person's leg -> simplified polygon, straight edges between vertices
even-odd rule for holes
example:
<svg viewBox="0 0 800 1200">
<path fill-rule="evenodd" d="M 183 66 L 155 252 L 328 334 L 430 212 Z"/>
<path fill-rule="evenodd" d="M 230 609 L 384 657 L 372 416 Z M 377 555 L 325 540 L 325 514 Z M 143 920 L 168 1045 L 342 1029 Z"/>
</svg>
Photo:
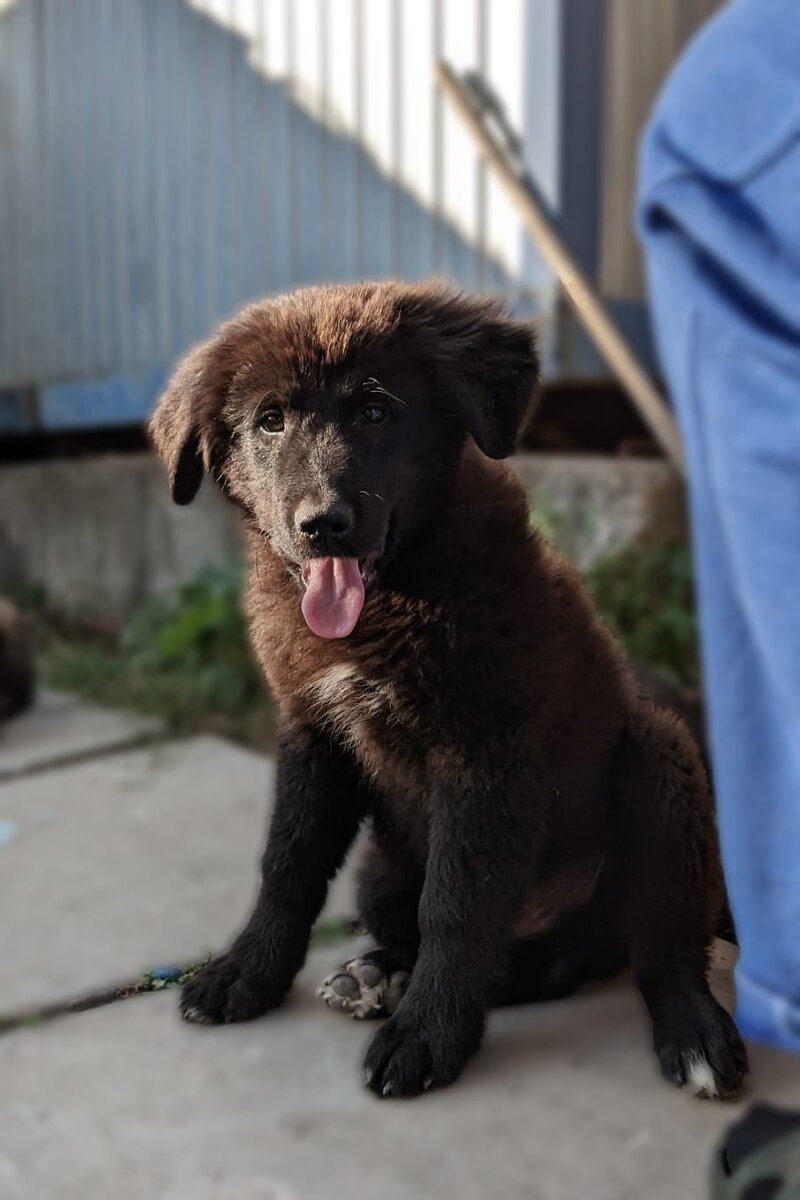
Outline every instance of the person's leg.
<svg viewBox="0 0 800 1200">
<path fill-rule="evenodd" d="M 800 67 L 800 32 L 787 0 L 737 0 L 706 29 L 677 68 L 659 102 L 644 143 L 639 211 L 660 353 L 685 440 L 712 752 L 724 865 L 740 946 L 737 1017 L 745 1034 L 800 1051 L 800 220 L 800 138 L 786 117 Z"/>
<path fill-rule="evenodd" d="M 687 342 L 687 363 L 692 365 L 693 387 L 686 390 L 680 416 L 691 470 L 691 506 L 705 677 L 721 839 L 729 893 L 742 953 L 737 973 L 739 997 L 737 1016 L 745 1034 L 800 1049 L 800 686 L 800 445 L 800 398 L 790 394 L 797 386 L 791 377 L 765 365 L 738 339 L 707 329 L 701 340 L 697 317 L 695 346 Z M 775 378 L 758 380 L 763 370 Z"/>
<path fill-rule="evenodd" d="M 731 337 L 709 329 L 696 363 L 698 398 L 713 396 L 724 403 L 704 405 L 707 493 L 695 513 L 702 620 L 721 840 L 733 913 L 742 952 L 737 972 L 739 1024 L 747 1035 L 800 1050 L 800 602 L 800 394 L 800 355 L 794 372 Z"/>
</svg>

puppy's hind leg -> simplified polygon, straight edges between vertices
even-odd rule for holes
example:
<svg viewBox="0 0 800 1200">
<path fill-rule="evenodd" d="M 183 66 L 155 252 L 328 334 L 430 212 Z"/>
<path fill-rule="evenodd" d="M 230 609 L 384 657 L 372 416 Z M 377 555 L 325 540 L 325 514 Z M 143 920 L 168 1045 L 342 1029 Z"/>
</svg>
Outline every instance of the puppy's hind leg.
<svg viewBox="0 0 800 1200">
<path fill-rule="evenodd" d="M 374 844 L 369 847 L 359 875 L 358 906 L 360 923 L 379 942 L 377 947 L 342 964 L 324 980 L 316 993 L 329 1007 L 358 1019 L 371 1019 L 391 1015 L 400 1003 L 416 960 L 419 937 L 417 918 L 421 885 L 415 885 L 401 868 L 390 860 L 378 846 Z"/>
<path fill-rule="evenodd" d="M 654 1047 L 664 1076 L 679 1087 L 687 1086 L 697 1094 L 713 1098 L 737 1093 L 747 1069 L 745 1049 L 732 1020 L 711 994 L 707 980 L 707 951 L 718 919 L 723 893 L 713 809 L 707 779 L 696 748 L 683 724 L 668 714 L 646 706 L 632 718 L 621 752 L 619 784 L 621 809 L 620 836 L 625 840 L 634 875 L 630 909 L 631 931 L 631 961 L 637 983 L 652 1018 Z"/>
</svg>

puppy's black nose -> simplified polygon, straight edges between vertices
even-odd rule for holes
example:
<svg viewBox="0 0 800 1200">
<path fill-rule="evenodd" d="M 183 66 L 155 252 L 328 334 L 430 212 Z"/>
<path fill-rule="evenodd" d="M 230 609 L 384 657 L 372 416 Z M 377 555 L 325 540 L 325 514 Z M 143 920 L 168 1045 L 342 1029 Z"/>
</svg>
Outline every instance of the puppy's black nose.
<svg viewBox="0 0 800 1200">
<path fill-rule="evenodd" d="M 299 531 L 314 540 L 322 540 L 326 538 L 343 538 L 352 531 L 354 520 L 353 509 L 345 501 L 337 501 L 325 508 L 305 502 L 299 506 L 296 516 L 296 523 Z"/>
</svg>

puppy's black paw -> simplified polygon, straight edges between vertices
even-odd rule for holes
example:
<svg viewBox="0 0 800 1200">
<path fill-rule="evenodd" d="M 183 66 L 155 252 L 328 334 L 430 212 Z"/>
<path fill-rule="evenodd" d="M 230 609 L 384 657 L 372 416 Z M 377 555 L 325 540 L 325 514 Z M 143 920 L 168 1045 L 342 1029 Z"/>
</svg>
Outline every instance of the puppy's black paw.
<svg viewBox="0 0 800 1200">
<path fill-rule="evenodd" d="M 387 1022 L 376 1035 L 367 1052 L 364 1064 L 365 1082 L 372 1091 L 382 1097 L 414 1096 L 433 1087 L 444 1086 L 454 1082 L 480 1042 L 480 1028 L 460 1038 L 409 1020 L 398 1014 Z"/>
<path fill-rule="evenodd" d="M 248 969 L 246 961 L 231 954 L 223 954 L 204 965 L 183 987 L 180 1002 L 180 1012 L 184 1019 L 193 1023 L 213 1025 L 246 1021 L 257 1018 L 276 1005 L 280 1000 L 257 974 Z"/>
<path fill-rule="evenodd" d="M 746 1051 L 732 1018 L 710 995 L 696 997 L 688 1004 L 675 1005 L 654 1024 L 654 1045 L 664 1077 L 679 1087 L 687 1087 L 697 1096 L 705 1098 L 722 1098 L 734 1096 L 740 1092 L 748 1067 Z"/>
</svg>

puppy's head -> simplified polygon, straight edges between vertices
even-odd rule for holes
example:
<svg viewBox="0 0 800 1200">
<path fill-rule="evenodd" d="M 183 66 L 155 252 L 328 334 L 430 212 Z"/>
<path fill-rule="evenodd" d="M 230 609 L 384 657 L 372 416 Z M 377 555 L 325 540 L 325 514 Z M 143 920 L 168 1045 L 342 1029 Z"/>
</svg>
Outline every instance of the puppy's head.
<svg viewBox="0 0 800 1200">
<path fill-rule="evenodd" d="M 172 495 L 180 505 L 192 501 L 207 471 L 265 535 L 303 589 L 302 608 L 309 626 L 322 637 L 346 637 L 356 625 L 368 588 L 378 585 L 388 563 L 441 507 L 468 436 L 492 459 L 510 455 L 535 389 L 537 362 L 531 328 L 508 318 L 496 302 L 466 297 L 440 286 L 387 283 L 313 288 L 249 307 L 181 362 L 149 426 L 154 444 L 166 462 Z"/>
</svg>

